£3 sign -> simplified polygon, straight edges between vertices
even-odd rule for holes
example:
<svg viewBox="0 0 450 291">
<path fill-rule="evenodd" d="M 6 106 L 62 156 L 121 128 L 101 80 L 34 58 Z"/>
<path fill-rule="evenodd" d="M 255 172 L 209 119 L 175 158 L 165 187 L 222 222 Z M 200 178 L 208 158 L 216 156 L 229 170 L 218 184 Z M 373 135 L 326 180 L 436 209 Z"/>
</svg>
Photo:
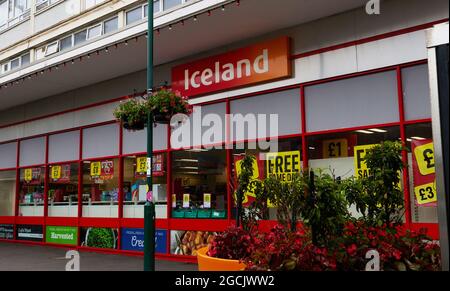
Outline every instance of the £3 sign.
<svg viewBox="0 0 450 291">
<path fill-rule="evenodd" d="M 268 41 L 219 55 L 211 57 L 191 63 L 178 66 L 172 69 L 172 89 L 181 92 L 182 95 L 190 97 L 234 88 L 242 87 L 289 77 L 291 76 L 290 47 L 290 41 L 288 37 L 282 37 L 277 39 Z"/>
</svg>

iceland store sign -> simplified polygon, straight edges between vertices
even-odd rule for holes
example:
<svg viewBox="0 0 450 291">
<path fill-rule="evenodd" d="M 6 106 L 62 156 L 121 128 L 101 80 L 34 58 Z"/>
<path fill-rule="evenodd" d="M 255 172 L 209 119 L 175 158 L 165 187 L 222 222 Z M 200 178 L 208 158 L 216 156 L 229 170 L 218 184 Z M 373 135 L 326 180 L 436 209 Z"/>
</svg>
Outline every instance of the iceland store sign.
<svg viewBox="0 0 450 291">
<path fill-rule="evenodd" d="M 140 228 L 123 228 L 121 235 L 121 249 L 131 251 L 144 251 L 144 230 Z M 155 233 L 156 238 L 155 239 L 155 252 L 163 254 L 167 253 L 167 230 L 156 230 Z"/>
<path fill-rule="evenodd" d="M 172 90 L 179 91 L 182 95 L 191 97 L 208 93 L 227 90 L 286 78 L 291 76 L 290 45 L 290 39 L 287 37 L 282 37 L 257 44 L 187 64 L 177 66 L 172 69 Z"/>
</svg>

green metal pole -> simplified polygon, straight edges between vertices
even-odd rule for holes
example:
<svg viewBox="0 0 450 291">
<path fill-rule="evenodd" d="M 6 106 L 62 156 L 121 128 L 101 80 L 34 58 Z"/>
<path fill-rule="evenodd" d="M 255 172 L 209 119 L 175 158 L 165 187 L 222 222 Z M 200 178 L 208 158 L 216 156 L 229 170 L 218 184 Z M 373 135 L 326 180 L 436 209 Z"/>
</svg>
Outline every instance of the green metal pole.
<svg viewBox="0 0 450 291">
<path fill-rule="evenodd" d="M 152 195 L 147 195 L 147 201 L 144 207 L 144 271 L 155 271 L 155 205 L 153 201 Z M 153 11 L 153 0 L 148 0 L 148 9 L 147 14 L 148 22 L 147 45 L 148 50 L 147 61 L 147 94 L 148 98 L 151 98 L 153 91 Z M 153 120 L 151 113 L 148 113 L 147 120 L 147 178 L 146 180 L 148 188 L 148 192 L 152 194 L 152 164 L 153 142 Z"/>
</svg>

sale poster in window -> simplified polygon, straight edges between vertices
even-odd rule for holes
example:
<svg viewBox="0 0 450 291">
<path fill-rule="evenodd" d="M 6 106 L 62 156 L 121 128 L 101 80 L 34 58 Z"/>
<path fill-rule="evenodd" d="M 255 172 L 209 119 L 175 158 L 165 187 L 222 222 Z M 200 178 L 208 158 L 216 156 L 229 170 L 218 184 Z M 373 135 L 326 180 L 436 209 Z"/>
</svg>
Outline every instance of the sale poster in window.
<svg viewBox="0 0 450 291">
<path fill-rule="evenodd" d="M 435 175 L 435 171 L 434 148 L 432 140 L 412 140 L 412 154 L 413 158 L 412 160 L 414 193 L 416 205 L 426 207 L 436 207 L 437 197 Z"/>
</svg>

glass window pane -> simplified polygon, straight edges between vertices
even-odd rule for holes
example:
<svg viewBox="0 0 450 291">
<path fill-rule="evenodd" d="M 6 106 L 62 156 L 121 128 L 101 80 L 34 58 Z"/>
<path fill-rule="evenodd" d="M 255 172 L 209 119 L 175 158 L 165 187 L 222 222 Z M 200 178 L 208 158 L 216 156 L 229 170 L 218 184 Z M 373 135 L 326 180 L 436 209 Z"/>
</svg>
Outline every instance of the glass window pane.
<svg viewBox="0 0 450 291">
<path fill-rule="evenodd" d="M 302 161 L 301 142 L 301 137 L 297 138 L 277 140 L 277 149 L 269 149 L 262 147 L 256 142 L 238 143 L 234 145 L 232 161 L 233 164 L 231 170 L 231 180 L 233 185 L 237 179 L 238 173 L 237 165 L 244 155 L 253 155 L 257 160 L 257 168 L 254 169 L 254 173 L 257 173 L 260 180 L 263 180 L 267 175 L 268 169 L 266 161 L 269 153 L 274 156 L 284 155 L 284 156 L 288 157 L 289 163 L 296 166 L 292 167 L 300 172 L 303 167 Z M 265 214 L 265 219 L 272 220 L 277 220 L 277 208 L 270 208 Z M 232 208 L 232 217 L 235 218 L 236 212 L 236 204 L 234 200 L 234 196 L 232 194 L 231 210 Z M 250 206 L 252 197 L 246 197 L 249 198 L 248 203 L 244 203 L 244 207 Z M 282 172 L 278 172 L 278 174 L 282 174 Z M 232 186 L 236 188 L 236 185 Z"/>
<path fill-rule="evenodd" d="M 85 5 L 86 9 L 88 9 L 94 6 L 95 6 L 97 1 L 95 0 L 85 0 Z"/>
<path fill-rule="evenodd" d="M 16 171 L 14 170 L 12 171 L 0 171 L 0 216 L 14 216 L 15 207 L 16 179 Z"/>
<path fill-rule="evenodd" d="M 355 161 L 359 156 L 355 155 L 356 150 L 361 150 L 356 146 L 368 146 L 378 144 L 383 141 L 400 141 L 400 131 L 399 127 L 391 127 L 389 128 L 379 128 L 324 135 L 312 136 L 308 138 L 308 145 L 309 167 L 316 171 L 321 171 L 325 174 L 328 174 L 336 178 L 345 179 L 353 176 L 360 177 L 367 174 L 362 170 L 355 169 Z M 350 212 L 356 217 L 360 216 L 353 204 L 350 208 Z"/>
<path fill-rule="evenodd" d="M 83 152 L 83 159 L 100 157 L 114 156 L 119 154 L 119 128 L 118 124 L 111 124 L 111 125 L 89 128 L 83 130 Z"/>
<path fill-rule="evenodd" d="M 142 205 L 146 203 L 146 156 L 132 156 L 124 158 L 124 182 L 123 186 L 124 200 L 124 217 L 133 218 L 143 218 L 144 214 Z M 156 218 L 167 218 L 167 162 L 165 153 L 153 154 L 153 200 L 156 204 Z"/>
<path fill-rule="evenodd" d="M 182 2 L 182 0 L 164 0 L 163 3 L 163 9 L 166 10 L 167 10 L 171 8 L 181 4 Z"/>
<path fill-rule="evenodd" d="M 161 4 L 160 0 L 156 0 L 158 1 L 154 1 L 154 13 L 157 13 L 161 11 Z"/>
<path fill-rule="evenodd" d="M 128 25 L 136 22 L 142 19 L 142 7 L 138 7 L 134 9 L 127 12 L 126 13 L 126 24 Z"/>
<path fill-rule="evenodd" d="M 194 218 L 201 217 L 206 218 L 210 217 L 217 218 L 227 218 L 227 187 L 226 154 L 225 150 L 188 150 L 182 151 L 172 152 L 172 192 L 175 197 L 172 202 L 172 218 Z"/>
<path fill-rule="evenodd" d="M 100 36 L 102 33 L 102 27 L 100 23 L 99 25 L 97 25 L 88 29 L 88 34 L 87 38 L 90 39 Z"/>
<path fill-rule="evenodd" d="M 8 17 L 8 1 L 6 0 L 1 0 L 0 3 L 0 26 L 1 26 L 7 23 Z"/>
<path fill-rule="evenodd" d="M 412 221 L 416 223 L 438 223 L 436 198 L 444 193 L 436 192 L 433 184 L 435 180 L 434 149 L 431 123 L 407 125 L 406 130 L 408 153 L 408 164 L 410 188 L 410 196 Z"/>
<path fill-rule="evenodd" d="M 247 139 L 282 136 L 283 135 L 297 134 L 301 133 L 300 102 L 300 90 L 295 89 L 293 90 L 273 93 L 247 98 L 233 100 L 230 105 L 231 114 L 230 125 L 230 136 L 233 141 L 239 141 Z M 271 115 L 278 120 L 277 124 L 274 119 L 271 120 Z"/>
<path fill-rule="evenodd" d="M 104 22 L 104 33 L 106 34 L 117 30 L 118 28 L 118 17 L 114 17 L 114 18 L 108 20 Z"/>
<path fill-rule="evenodd" d="M 44 46 L 45 47 L 38 48 L 35 53 L 36 60 L 39 60 L 45 57 L 45 53 L 46 47 Z"/>
<path fill-rule="evenodd" d="M 78 217 L 78 191 L 79 163 L 73 163 L 71 164 L 61 164 L 49 166 L 49 175 L 48 198 L 48 215 L 55 217 Z"/>
<path fill-rule="evenodd" d="M 49 147 L 48 151 L 49 157 L 49 163 L 79 160 L 79 151 L 80 135 L 79 131 L 73 131 L 75 132 L 70 132 L 59 134 L 49 136 Z"/>
<path fill-rule="evenodd" d="M 29 53 L 24 55 L 21 58 L 21 65 L 22 67 L 29 64 L 30 62 L 30 55 Z"/>
<path fill-rule="evenodd" d="M 72 35 L 69 36 L 64 38 L 59 41 L 60 48 L 60 52 L 61 51 L 71 48 L 73 45 Z"/>
<path fill-rule="evenodd" d="M 0 169 L 13 168 L 15 168 L 17 163 L 17 143 L 13 142 L 15 143 L 12 143 L 0 144 Z"/>
<path fill-rule="evenodd" d="M 20 142 L 20 166 L 40 165 L 45 163 L 45 156 L 46 152 L 45 145 L 45 136 L 40 138 L 30 139 L 24 140 Z"/>
<path fill-rule="evenodd" d="M 147 130 L 146 128 L 143 130 L 137 131 L 133 131 L 123 130 L 123 154 L 129 154 L 142 153 L 148 151 L 146 146 L 147 142 Z M 167 149 L 167 125 L 158 124 L 157 126 L 153 128 L 153 148 L 155 151 L 159 150 L 163 150 Z"/>
<path fill-rule="evenodd" d="M 13 70 L 20 67 L 20 58 L 18 58 L 11 61 L 11 70 Z"/>
<path fill-rule="evenodd" d="M 309 132 L 377 124 L 395 122 L 399 122 L 398 97 L 396 71 L 391 71 L 382 73 L 374 74 L 307 87 L 305 88 L 306 106 L 306 125 Z"/>
<path fill-rule="evenodd" d="M 47 47 L 46 51 L 45 56 L 48 56 L 57 52 L 58 52 L 58 42 L 57 42 L 47 45 Z"/>
<path fill-rule="evenodd" d="M 77 33 L 75 33 L 74 38 L 74 45 L 77 45 L 82 43 L 86 41 L 87 34 L 87 30 L 82 30 L 84 31 L 81 31 Z"/>
<path fill-rule="evenodd" d="M 45 167 L 35 167 L 33 168 L 25 168 L 20 170 L 19 197 L 19 216 L 43 216 L 44 212 L 43 210 L 44 200 L 44 185 Z"/>
<path fill-rule="evenodd" d="M 413 120 L 431 118 L 431 105 L 429 88 L 428 65 L 421 65 L 408 68 L 402 69 L 402 76 L 404 95 L 405 118 L 408 120 Z"/>
<path fill-rule="evenodd" d="M 117 159 L 108 159 L 96 161 L 83 161 L 83 190 L 82 194 L 83 200 L 83 208 L 82 213 L 83 217 L 118 217 L 119 173 L 119 160 Z"/>
</svg>

